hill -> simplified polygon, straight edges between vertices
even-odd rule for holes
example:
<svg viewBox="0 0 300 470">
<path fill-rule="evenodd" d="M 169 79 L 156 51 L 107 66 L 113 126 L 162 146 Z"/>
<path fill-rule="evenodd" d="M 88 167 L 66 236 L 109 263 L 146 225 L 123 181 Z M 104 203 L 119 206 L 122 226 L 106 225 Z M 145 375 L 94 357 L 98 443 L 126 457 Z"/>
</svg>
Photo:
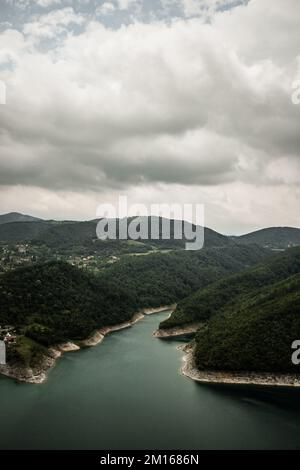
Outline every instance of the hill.
<svg viewBox="0 0 300 470">
<path fill-rule="evenodd" d="M 68 249 L 75 245 L 90 246 L 97 240 L 96 229 L 99 219 L 87 221 L 47 221 L 30 216 L 12 212 L 4 215 L 0 215 L 0 243 L 31 243 L 38 246 L 43 245 L 51 248 L 64 249 Z M 260 246 L 275 250 L 282 250 L 294 246 L 300 246 L 300 229 L 288 227 L 273 227 L 260 230 L 240 236 L 230 236 L 223 235 L 205 226 L 204 231 L 204 247 L 226 246 L 237 244 L 256 244 Z M 140 241 L 146 245 L 148 250 L 154 247 L 161 249 L 183 249 L 187 240 L 182 227 L 182 234 L 181 239 L 176 239 L 174 232 L 174 220 L 170 220 L 159 217 L 142 217 L 141 220 L 147 224 L 149 233 L 151 235 L 151 219 L 159 222 L 159 235 L 158 240 L 154 237 L 145 238 L 141 237 Z M 166 222 L 170 224 L 170 239 L 164 240 L 162 236 L 162 225 Z M 192 224 L 187 224 L 191 230 L 195 230 L 196 226 Z M 133 217 L 127 219 L 127 226 L 135 218 Z M 119 219 L 117 219 L 117 236 L 119 232 L 118 229 Z M 122 242 L 120 239 L 116 242 Z"/>
<path fill-rule="evenodd" d="M 17 222 L 7 222 L 0 225 L 0 242 L 9 244 L 20 243 L 27 243 L 39 237 L 49 229 L 51 228 L 51 223 L 43 221 L 30 221 L 24 222 L 21 221 Z"/>
<path fill-rule="evenodd" d="M 10 324 L 21 328 L 39 324 L 49 328 L 45 341 L 49 343 L 67 339 L 83 338 L 95 328 L 125 320 L 130 317 L 135 308 L 135 301 L 132 295 L 124 291 L 120 285 L 100 279 L 74 267 L 66 263 L 53 262 L 17 269 L 0 276 L 0 324 Z"/>
<path fill-rule="evenodd" d="M 73 222 L 65 221 L 61 222 L 53 221 L 41 221 L 8 222 L 4 224 L 0 225 L 0 242 L 9 244 L 12 243 L 30 243 L 36 246 L 44 245 L 50 248 L 61 249 L 69 249 L 76 245 L 85 248 L 94 246 L 97 241 L 97 248 L 105 248 L 103 242 L 97 239 L 96 229 L 98 220 L 79 222 Z M 186 241 L 183 229 L 181 239 L 176 239 L 174 232 L 174 221 L 165 219 L 159 218 L 159 239 L 141 237 L 140 240 L 145 245 L 148 250 L 155 248 L 164 249 L 184 249 Z M 208 228 L 204 229 L 206 247 L 219 246 L 226 246 L 234 244 L 229 238 L 214 231 Z M 163 239 L 162 234 L 162 228 L 163 220 L 170 223 L 170 235 L 169 239 Z M 150 218 L 145 218 L 148 226 L 149 235 L 151 235 L 151 223 Z M 116 249 L 118 243 L 124 244 L 124 240 L 112 240 L 116 245 Z M 133 218 L 127 220 L 127 225 L 129 225 Z M 117 237 L 118 235 L 118 225 L 119 221 L 117 221 Z M 194 225 L 188 224 L 194 229 Z"/>
<path fill-rule="evenodd" d="M 30 363 L 34 356 L 38 345 L 48 346 L 71 339 L 82 339 L 88 336 L 94 329 L 128 320 L 132 317 L 136 309 L 135 297 L 124 290 L 120 285 L 97 278 L 65 263 L 55 262 L 50 262 L 44 264 L 17 269 L 4 275 L 0 276 L 0 325 L 13 325 L 17 329 L 18 337 L 17 344 L 8 349 L 8 361 L 16 361 Z"/>
<path fill-rule="evenodd" d="M 272 227 L 263 229 L 247 234 L 237 237 L 231 237 L 232 240 L 238 243 L 245 244 L 258 244 L 261 246 L 272 249 L 285 249 L 291 247 L 300 245 L 300 229 L 296 228 L 288 227 Z"/>
<path fill-rule="evenodd" d="M 299 339 L 300 335 L 300 272 L 279 282 L 274 282 L 267 286 L 256 289 L 247 295 L 239 296 L 237 302 L 227 306 L 217 315 L 210 320 L 205 328 L 199 331 L 196 337 L 195 359 L 198 369 L 236 371 L 277 372 L 299 372 L 299 366 L 293 365 L 291 359 L 292 351 L 291 346 L 295 339 Z"/>
<path fill-rule="evenodd" d="M 217 248 L 205 248 L 199 251 L 189 251 L 181 250 L 164 254 L 160 253 L 154 253 L 147 256 L 135 257 L 125 257 L 115 264 L 106 266 L 101 275 L 105 280 L 113 280 L 130 292 L 135 292 L 139 306 L 148 307 L 155 307 L 165 304 L 171 304 L 186 297 L 193 292 L 210 284 L 223 277 L 242 270 L 257 263 L 269 255 L 268 251 L 256 246 L 233 246 Z"/>
<path fill-rule="evenodd" d="M 169 328 L 188 323 L 206 321 L 214 315 L 221 312 L 225 309 L 231 310 L 231 306 L 239 303 L 245 295 L 250 294 L 257 289 L 285 279 L 294 274 L 300 273 L 300 248 L 297 247 L 271 256 L 260 264 L 237 274 L 225 278 L 211 285 L 205 289 L 201 289 L 191 295 L 178 304 L 177 308 L 170 318 L 160 324 L 160 328 Z"/>
<path fill-rule="evenodd" d="M 256 372 L 295 372 L 299 370 L 292 364 L 291 357 L 292 353 L 291 346 L 294 340 L 300 338 L 300 246 L 266 258 L 262 263 L 236 274 L 228 276 L 199 290 L 179 303 L 176 310 L 170 318 L 161 324 L 160 328 L 168 328 L 194 322 L 203 323 L 203 327 L 198 330 L 195 340 L 195 361 L 198 369 L 212 370 Z"/>
<path fill-rule="evenodd" d="M 0 275 L 0 324 L 14 326 L 17 330 L 18 336 L 17 345 L 9 349 L 9 359 L 29 363 L 38 355 L 37 348 L 69 340 L 79 340 L 85 338 L 96 329 L 129 320 L 140 307 L 154 307 L 178 301 L 201 286 L 205 286 L 226 274 L 242 270 L 250 263 L 256 262 L 266 256 L 265 250 L 257 247 L 234 247 L 204 249 L 197 252 L 177 251 L 165 254 L 157 253 L 141 257 L 127 257 L 116 264 L 107 266 L 100 275 L 95 276 L 62 262 L 55 261 L 17 269 Z"/>
<path fill-rule="evenodd" d="M 41 219 L 28 215 L 26 215 L 19 213 L 15 212 L 11 212 L 9 213 L 0 215 L 0 224 L 4 224 L 14 222 L 29 222 L 40 221 Z"/>
</svg>

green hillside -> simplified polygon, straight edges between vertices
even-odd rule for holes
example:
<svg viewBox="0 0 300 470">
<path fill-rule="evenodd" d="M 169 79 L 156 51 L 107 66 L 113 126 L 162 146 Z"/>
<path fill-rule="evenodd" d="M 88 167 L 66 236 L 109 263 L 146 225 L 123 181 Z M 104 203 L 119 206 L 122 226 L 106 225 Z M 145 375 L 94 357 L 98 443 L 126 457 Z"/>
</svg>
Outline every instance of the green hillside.
<svg viewBox="0 0 300 470">
<path fill-rule="evenodd" d="M 276 371 L 281 372 L 298 371 L 299 367 L 293 365 L 291 359 L 291 346 L 294 340 L 300 338 L 300 272 L 279 282 L 275 282 L 268 286 L 256 289 L 251 293 L 239 296 L 236 304 L 229 305 L 209 321 L 205 329 L 199 331 L 196 337 L 196 348 L 195 353 L 196 365 L 200 369 L 239 371 Z"/>
<path fill-rule="evenodd" d="M 138 304 L 142 306 L 156 306 L 172 303 L 184 298 L 193 292 L 210 284 L 223 277 L 242 270 L 259 262 L 269 256 L 269 252 L 257 246 L 237 246 L 233 245 L 225 248 L 208 248 L 197 251 L 177 251 L 165 254 L 156 253 L 135 258 L 129 257 L 124 258 L 114 265 L 108 265 L 101 276 L 107 280 L 116 282 L 129 292 L 135 292 Z"/>
<path fill-rule="evenodd" d="M 42 219 L 28 215 L 23 214 L 16 212 L 11 212 L 9 213 L 0 215 L 0 225 L 3 224 L 14 222 L 26 222 L 35 221 L 39 221 Z"/>
<path fill-rule="evenodd" d="M 68 340 L 79 340 L 85 338 L 97 328 L 126 321 L 141 307 L 153 307 L 176 302 L 200 287 L 205 286 L 230 273 L 242 270 L 248 265 L 266 257 L 266 251 L 257 247 L 234 247 L 204 249 L 198 252 L 177 251 L 166 254 L 158 253 L 140 257 L 127 257 L 116 264 L 108 265 L 101 275 L 96 276 L 62 262 L 55 261 L 12 270 L 0 276 L 0 325 L 10 325 L 16 328 L 18 337 L 17 344 L 9 348 L 9 359 L 29 363 L 41 354 L 41 346 L 46 346 Z"/>
<path fill-rule="evenodd" d="M 26 268 L 20 268 L 0 276 L 0 325 L 9 325 L 15 327 L 17 335 L 16 344 L 8 345 L 7 358 L 9 364 L 15 363 L 32 367 L 36 365 L 46 352 L 45 347 L 69 340 L 79 340 L 85 338 L 97 328 L 129 320 L 136 310 L 135 297 L 126 291 L 119 285 L 99 279 L 65 263 L 55 262 L 51 262 L 41 265 L 36 265 Z"/>
<path fill-rule="evenodd" d="M 205 289 L 201 289 L 191 295 L 179 303 L 175 311 L 170 318 L 160 324 L 160 328 L 168 328 L 192 322 L 206 321 L 211 317 L 224 309 L 231 309 L 233 305 L 241 301 L 245 295 L 250 294 L 257 289 L 280 281 L 296 273 L 300 272 L 300 248 L 294 248 L 286 251 L 286 252 L 270 256 L 262 263 L 241 273 L 227 277 L 209 286 Z"/>
<path fill-rule="evenodd" d="M 38 246 L 43 245 L 51 248 L 60 249 L 72 248 L 75 245 L 81 245 L 84 247 L 105 248 L 103 242 L 99 241 L 96 234 L 97 220 L 81 222 L 73 222 L 65 221 L 61 222 L 55 221 L 44 221 L 20 221 L 0 224 L 0 243 L 31 243 Z M 174 232 L 174 221 L 170 220 L 170 239 L 163 239 L 162 234 L 162 217 L 159 220 L 159 239 L 141 238 L 141 240 L 147 246 L 148 250 L 154 247 L 165 249 L 183 249 L 185 245 L 184 231 L 182 231 L 182 239 L 175 239 Z M 204 228 L 206 247 L 233 245 L 235 243 L 227 237 L 216 232 L 208 228 Z M 151 218 L 145 218 L 149 231 L 151 235 Z M 118 249 L 118 244 L 125 244 L 122 240 L 115 242 L 115 248 Z M 127 220 L 127 225 L 131 222 L 132 218 Z M 118 224 L 117 226 L 117 235 L 118 233 Z"/>
<path fill-rule="evenodd" d="M 51 229 L 51 222 L 40 221 L 32 221 L 18 222 L 10 222 L 4 223 L 0 225 L 0 242 L 5 243 L 26 243 L 31 241 L 39 237 L 49 229 Z"/>
<path fill-rule="evenodd" d="M 97 327 L 120 322 L 130 318 L 135 310 L 135 297 L 126 291 L 119 285 L 95 277 L 66 263 L 52 262 L 43 264 L 14 270 L 0 277 L 0 324 L 15 325 L 27 335 L 45 344 L 49 344 L 68 339 L 84 338 Z"/>
<path fill-rule="evenodd" d="M 285 249 L 291 247 L 300 245 L 300 229 L 291 227 L 269 227 L 271 228 L 266 228 L 237 237 L 231 237 L 235 242 L 243 244 L 256 244 L 273 249 Z"/>
</svg>

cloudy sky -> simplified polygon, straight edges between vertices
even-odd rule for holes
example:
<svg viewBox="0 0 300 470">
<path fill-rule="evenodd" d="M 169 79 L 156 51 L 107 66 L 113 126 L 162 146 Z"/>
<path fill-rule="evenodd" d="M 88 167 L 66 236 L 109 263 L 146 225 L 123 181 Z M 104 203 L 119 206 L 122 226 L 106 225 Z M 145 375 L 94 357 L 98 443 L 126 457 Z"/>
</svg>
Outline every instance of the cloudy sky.
<svg viewBox="0 0 300 470">
<path fill-rule="evenodd" d="M 7 87 L 7 103 L 0 106 L 0 212 L 19 211 L 46 218 L 90 219 L 95 217 L 98 203 L 116 202 L 119 195 L 127 195 L 131 203 L 205 203 L 206 225 L 224 233 L 242 233 L 266 226 L 280 225 L 299 226 L 300 186 L 300 106 L 292 102 L 293 87 L 300 78 L 300 4 L 299 0 L 60 0 L 0 0 L 0 79 Z"/>
</svg>

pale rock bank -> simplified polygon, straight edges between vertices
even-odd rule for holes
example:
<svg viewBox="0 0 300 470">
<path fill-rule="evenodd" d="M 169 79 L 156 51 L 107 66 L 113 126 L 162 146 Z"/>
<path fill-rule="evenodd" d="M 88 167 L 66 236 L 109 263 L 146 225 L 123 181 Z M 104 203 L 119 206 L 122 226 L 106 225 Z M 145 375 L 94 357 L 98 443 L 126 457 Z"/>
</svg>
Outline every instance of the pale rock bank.
<svg viewBox="0 0 300 470">
<path fill-rule="evenodd" d="M 288 374 L 268 372 L 264 373 L 252 372 L 239 372 L 217 371 L 203 371 L 196 368 L 194 358 L 194 343 L 190 343 L 185 346 L 179 348 L 185 352 L 183 359 L 183 364 L 181 368 L 181 373 L 185 376 L 195 381 L 203 383 L 225 384 L 238 385 L 257 385 L 262 386 L 295 387 L 300 387 L 300 374 Z"/>
<path fill-rule="evenodd" d="M 162 339 L 174 338 L 189 335 L 196 333 L 197 330 L 203 326 L 203 324 L 201 323 L 191 323 L 189 324 L 183 325 L 179 327 L 170 328 L 166 329 L 160 329 L 156 330 L 153 334 L 154 337 Z"/>
<path fill-rule="evenodd" d="M 81 349 L 81 347 L 92 347 L 97 345 L 102 342 L 106 335 L 132 326 L 139 321 L 143 319 L 145 315 L 152 314 L 174 309 L 176 306 L 171 305 L 169 306 L 162 306 L 157 308 L 147 309 L 143 309 L 135 314 L 130 321 L 111 326 L 104 327 L 96 331 L 86 339 L 76 342 L 78 343 L 68 342 L 50 347 L 47 351 L 47 355 L 44 355 L 39 364 L 36 368 L 23 367 L 16 365 L 0 365 L 0 374 L 18 381 L 34 384 L 42 384 L 47 378 L 47 373 L 55 364 L 57 359 L 61 357 L 64 353 L 77 351 Z"/>
</svg>

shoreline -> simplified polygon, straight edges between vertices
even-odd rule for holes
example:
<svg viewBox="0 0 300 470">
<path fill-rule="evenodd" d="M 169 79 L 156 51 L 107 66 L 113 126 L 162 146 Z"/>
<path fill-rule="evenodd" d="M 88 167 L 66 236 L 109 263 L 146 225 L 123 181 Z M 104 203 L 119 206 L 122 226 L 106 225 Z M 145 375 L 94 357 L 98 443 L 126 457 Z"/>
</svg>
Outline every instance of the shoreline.
<svg viewBox="0 0 300 470">
<path fill-rule="evenodd" d="M 177 305 L 176 302 L 175 304 L 154 308 L 146 308 L 141 310 L 141 313 L 144 315 L 151 315 L 157 313 L 159 313 L 170 310 L 174 311 Z M 172 311 L 170 314 L 171 315 Z"/>
<path fill-rule="evenodd" d="M 180 369 L 181 374 L 185 377 L 200 383 L 212 384 L 235 385 L 261 386 L 268 387 L 300 387 L 300 375 L 294 374 L 260 372 L 237 372 L 215 371 L 200 371 L 195 366 L 193 353 L 195 348 L 192 345 L 188 344 L 183 347 L 178 348 L 185 353 L 182 359 L 183 363 Z"/>
<path fill-rule="evenodd" d="M 183 325 L 179 327 L 175 327 L 166 329 L 160 329 L 156 330 L 153 334 L 154 337 L 160 339 L 167 339 L 178 338 L 187 335 L 195 334 L 197 330 L 203 326 L 203 323 L 191 323 L 189 324 Z"/>
<path fill-rule="evenodd" d="M 43 357 L 40 364 L 35 368 L 31 368 L 21 367 L 17 365 L 0 365 L 0 375 L 13 379 L 19 382 L 34 384 L 43 384 L 47 379 L 47 374 L 51 368 L 55 366 L 57 360 L 65 354 L 65 353 L 78 351 L 83 348 L 96 346 L 102 342 L 106 336 L 111 333 L 126 329 L 131 327 L 146 316 L 174 309 L 176 305 L 172 304 L 155 308 L 148 308 L 142 309 L 134 314 L 131 320 L 118 324 L 101 328 L 96 330 L 87 339 L 76 341 L 69 341 L 65 343 L 49 347 L 48 350 L 48 355 Z"/>
</svg>

